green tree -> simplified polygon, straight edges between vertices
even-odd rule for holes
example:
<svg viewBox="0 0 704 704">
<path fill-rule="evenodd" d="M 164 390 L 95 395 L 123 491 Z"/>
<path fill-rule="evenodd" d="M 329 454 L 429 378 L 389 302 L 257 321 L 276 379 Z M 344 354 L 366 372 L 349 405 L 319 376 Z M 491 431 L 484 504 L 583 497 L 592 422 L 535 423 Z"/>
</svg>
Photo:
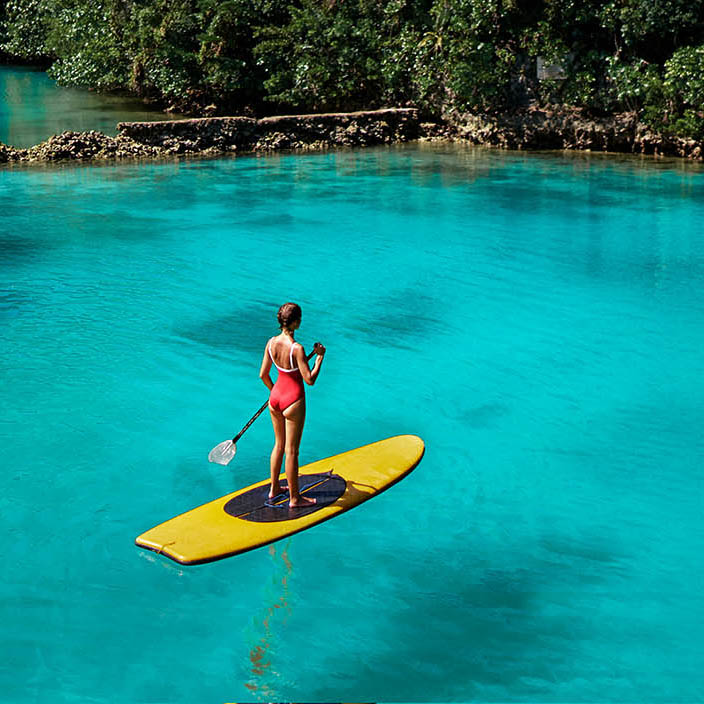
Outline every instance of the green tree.
<svg viewBox="0 0 704 704">
<path fill-rule="evenodd" d="M 298 4 L 289 6 L 287 22 L 258 27 L 254 54 L 266 77 L 264 83 L 268 100 L 294 109 L 341 110 L 376 107 L 393 102 L 412 102 L 415 97 L 413 73 L 422 31 L 417 28 L 428 18 L 429 4 L 420 0 L 351 0 L 345 1 L 301 0 Z"/>
<path fill-rule="evenodd" d="M 126 88 L 129 74 L 129 60 L 122 42 L 124 26 L 128 16 L 120 0 L 99 0 L 89 3 L 84 0 L 51 0 L 51 13 L 47 20 L 45 48 L 55 59 L 49 71 L 50 76 L 65 85 L 87 86 L 103 90 Z"/>
<path fill-rule="evenodd" d="M 200 88 L 200 73 L 198 65 L 198 53 L 200 44 L 197 38 L 201 30 L 196 0 L 141 0 L 132 7 L 127 53 L 130 63 L 129 86 L 138 94 L 173 101 L 183 100 L 197 95 Z"/>
<path fill-rule="evenodd" d="M 704 138 L 704 45 L 682 47 L 675 51 L 671 57 L 665 62 L 663 86 L 664 108 L 657 103 L 651 106 L 647 113 L 651 122 L 665 131 L 680 136 L 698 139 Z"/>
<path fill-rule="evenodd" d="M 108 90 L 123 89 L 150 98 L 197 110 L 212 103 L 221 112 L 237 113 L 248 107 L 271 112 L 341 110 L 412 104 L 436 114 L 449 110 L 495 111 L 512 108 L 533 100 L 544 103 L 564 103 L 602 112 L 634 110 L 659 129 L 686 136 L 703 135 L 704 71 L 704 3 L 685 0 L 378 0 L 7 0 L 0 4 L 0 51 L 22 61 L 51 62 L 50 74 L 62 83 Z M 538 81 L 535 74 L 537 57 L 564 66 L 563 80 Z"/>
<path fill-rule="evenodd" d="M 261 63 L 256 61 L 253 51 L 256 44 L 255 28 L 259 26 L 276 25 L 287 21 L 289 16 L 286 4 L 279 0 L 199 0 L 200 26 L 198 60 L 203 86 L 213 99 L 224 105 L 261 105 L 264 98 L 264 85 L 267 75 Z"/>
<path fill-rule="evenodd" d="M 48 20 L 51 15 L 52 5 L 46 0 L 8 0 L 0 6 L 0 50 L 6 54 L 17 59 L 30 62 L 44 62 L 50 53 L 46 46 L 46 37 L 48 30 Z"/>
</svg>

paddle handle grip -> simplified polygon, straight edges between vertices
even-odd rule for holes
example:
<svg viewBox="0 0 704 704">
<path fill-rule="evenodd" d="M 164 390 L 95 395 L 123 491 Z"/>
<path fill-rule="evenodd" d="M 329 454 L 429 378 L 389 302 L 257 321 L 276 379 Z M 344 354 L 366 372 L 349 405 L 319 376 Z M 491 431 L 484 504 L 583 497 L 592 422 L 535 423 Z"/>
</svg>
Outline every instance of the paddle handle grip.
<svg viewBox="0 0 704 704">
<path fill-rule="evenodd" d="M 267 407 L 269 402 L 267 398 L 267 400 L 257 411 L 234 438 L 231 443 L 236 444 L 237 442 L 245 432 Z M 307 356 L 307 360 L 310 360 L 316 353 L 312 352 Z"/>
</svg>

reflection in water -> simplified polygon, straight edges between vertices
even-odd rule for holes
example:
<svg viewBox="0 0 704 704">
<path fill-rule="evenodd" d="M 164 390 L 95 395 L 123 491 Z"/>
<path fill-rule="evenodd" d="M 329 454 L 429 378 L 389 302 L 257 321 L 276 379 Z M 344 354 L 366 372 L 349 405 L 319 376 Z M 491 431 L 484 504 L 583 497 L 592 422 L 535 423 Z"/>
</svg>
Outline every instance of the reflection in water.
<svg viewBox="0 0 704 704">
<path fill-rule="evenodd" d="M 275 583 L 280 594 L 273 604 L 267 607 L 262 623 L 262 634 L 258 641 L 252 647 L 249 654 L 252 677 L 244 684 L 250 692 L 255 693 L 264 701 L 276 701 L 275 693 L 270 681 L 280 676 L 272 666 L 272 646 L 275 636 L 274 630 L 278 619 L 281 619 L 279 628 L 285 626 L 291 613 L 288 581 L 292 571 L 292 564 L 288 556 L 290 538 L 282 548 L 280 555 L 281 563 L 277 560 L 277 549 L 276 544 L 269 545 L 269 553 L 274 560 L 274 564 L 282 570 L 275 579 Z"/>
<path fill-rule="evenodd" d="M 98 93 L 84 89 L 60 87 L 43 72 L 32 68 L 12 66 L 0 66 L 0 142 L 23 148 L 30 147 L 66 130 L 79 131 L 97 130 L 115 136 L 117 123 L 121 121 L 151 121 L 169 119 L 182 119 L 182 117 L 153 110 L 137 99 L 127 96 Z"/>
</svg>

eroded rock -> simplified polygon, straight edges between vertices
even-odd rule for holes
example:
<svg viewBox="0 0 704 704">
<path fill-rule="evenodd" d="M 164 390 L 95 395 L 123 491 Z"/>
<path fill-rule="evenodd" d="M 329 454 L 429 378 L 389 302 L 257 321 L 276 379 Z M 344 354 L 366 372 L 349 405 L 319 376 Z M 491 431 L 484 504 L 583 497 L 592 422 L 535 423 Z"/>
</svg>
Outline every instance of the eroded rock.
<svg viewBox="0 0 704 704">
<path fill-rule="evenodd" d="M 403 142 L 416 139 L 429 141 L 458 140 L 480 145 L 518 150 L 569 149 L 674 156 L 702 160 L 704 153 L 701 142 L 659 134 L 639 121 L 635 113 L 624 113 L 606 117 L 589 116 L 584 110 L 562 106 L 544 108 L 534 107 L 501 115 L 451 114 L 444 121 L 419 123 L 418 111 L 413 108 L 396 108 L 362 112 L 270 117 L 259 119 L 245 116 L 200 118 L 174 121 L 118 123 L 118 136 L 111 137 L 98 132 L 65 132 L 29 149 L 20 149 L 0 143 L 0 163 L 72 160 L 142 159 L 186 155 L 211 155 L 282 150 L 321 150 L 339 147 L 356 147 Z"/>
<path fill-rule="evenodd" d="M 498 115 L 463 114 L 450 116 L 448 120 L 454 129 L 456 138 L 475 144 L 511 149 L 537 150 L 542 149 L 568 149 L 684 157 L 702 160 L 702 144 L 694 140 L 660 134 L 639 121 L 636 113 L 621 113 L 605 117 L 591 117 L 583 109 L 558 106 L 551 108 L 531 108 L 517 112 Z"/>
</svg>

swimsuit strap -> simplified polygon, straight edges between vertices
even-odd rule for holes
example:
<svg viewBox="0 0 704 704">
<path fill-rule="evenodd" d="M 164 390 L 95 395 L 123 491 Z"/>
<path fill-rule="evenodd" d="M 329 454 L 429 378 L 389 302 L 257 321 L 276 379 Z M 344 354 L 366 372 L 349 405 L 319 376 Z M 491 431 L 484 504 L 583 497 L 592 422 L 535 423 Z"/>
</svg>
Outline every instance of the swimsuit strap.
<svg viewBox="0 0 704 704">
<path fill-rule="evenodd" d="M 272 362 L 277 369 L 277 370 L 282 371 L 286 371 L 286 370 L 278 366 L 275 361 L 271 350 L 271 342 L 268 343 L 267 349 Z"/>
<path fill-rule="evenodd" d="M 275 361 L 271 349 L 271 340 L 267 346 L 268 352 L 272 362 L 277 369 L 277 370 L 285 372 L 293 372 L 297 370 L 297 367 L 294 367 L 293 362 L 293 348 L 296 343 L 295 342 L 291 345 L 290 352 L 290 364 L 291 368 L 287 369 L 278 366 Z"/>
</svg>

